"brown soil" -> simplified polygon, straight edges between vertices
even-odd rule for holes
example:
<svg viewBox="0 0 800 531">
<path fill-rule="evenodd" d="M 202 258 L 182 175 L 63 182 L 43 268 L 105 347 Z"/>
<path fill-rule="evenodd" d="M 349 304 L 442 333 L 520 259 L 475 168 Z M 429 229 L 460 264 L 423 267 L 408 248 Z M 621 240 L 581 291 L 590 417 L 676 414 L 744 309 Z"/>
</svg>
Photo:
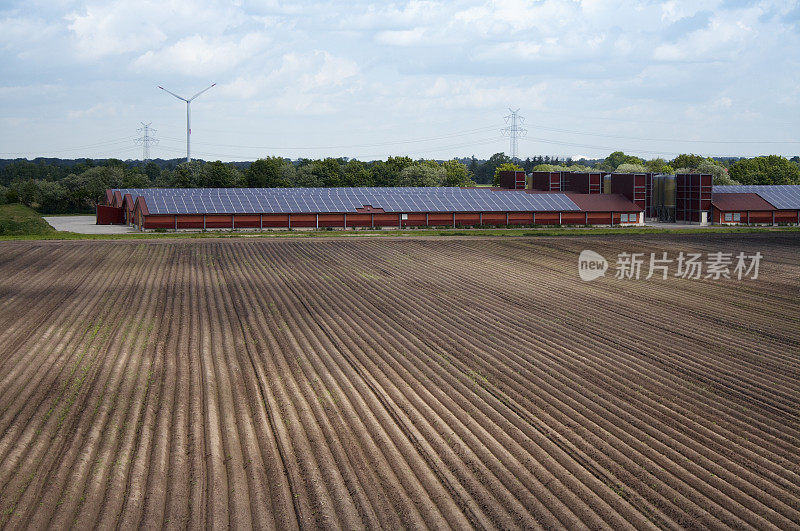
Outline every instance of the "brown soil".
<svg viewBox="0 0 800 531">
<path fill-rule="evenodd" d="M 800 527 L 800 238 L 788 233 L 508 239 L 179 240 L 166 242 L 5 242 L 0 247 L 0 523 L 8 527 L 118 527 L 567 528 Z M 764 255 L 758 280 L 613 279 L 613 273 L 587 284 L 577 277 L 577 254 L 588 247 L 613 261 L 617 253 L 760 252 Z"/>
</svg>

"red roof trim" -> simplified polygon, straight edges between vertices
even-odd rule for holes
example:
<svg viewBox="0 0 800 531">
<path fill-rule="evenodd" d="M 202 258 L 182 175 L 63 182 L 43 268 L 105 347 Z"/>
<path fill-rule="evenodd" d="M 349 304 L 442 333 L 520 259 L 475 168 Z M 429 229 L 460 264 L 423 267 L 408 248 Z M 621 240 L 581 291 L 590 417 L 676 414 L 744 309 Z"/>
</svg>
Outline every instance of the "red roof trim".
<svg viewBox="0 0 800 531">
<path fill-rule="evenodd" d="M 134 204 L 134 211 L 138 208 L 144 216 L 150 215 L 149 210 L 146 203 L 146 199 L 142 196 L 138 196 Z M 126 196 L 130 197 L 130 194 L 126 194 Z"/>
</svg>

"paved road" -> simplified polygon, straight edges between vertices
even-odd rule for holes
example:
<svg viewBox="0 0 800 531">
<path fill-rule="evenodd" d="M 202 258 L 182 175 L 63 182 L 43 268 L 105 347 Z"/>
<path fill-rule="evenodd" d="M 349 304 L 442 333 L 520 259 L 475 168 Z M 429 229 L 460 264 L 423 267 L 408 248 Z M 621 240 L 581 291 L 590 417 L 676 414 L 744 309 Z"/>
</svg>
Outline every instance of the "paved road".
<svg viewBox="0 0 800 531">
<path fill-rule="evenodd" d="M 95 225 L 96 217 L 92 215 L 82 215 L 78 216 L 62 216 L 44 217 L 45 220 L 58 231 L 66 231 L 84 234 L 118 234 L 134 232 L 136 231 L 127 225 Z"/>
</svg>

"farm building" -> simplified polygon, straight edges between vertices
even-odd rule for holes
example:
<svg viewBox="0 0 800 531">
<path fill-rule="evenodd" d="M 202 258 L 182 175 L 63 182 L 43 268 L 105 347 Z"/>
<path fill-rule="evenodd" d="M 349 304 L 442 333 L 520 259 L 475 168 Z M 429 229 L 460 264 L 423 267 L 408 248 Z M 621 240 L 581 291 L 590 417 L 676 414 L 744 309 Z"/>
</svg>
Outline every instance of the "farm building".
<svg viewBox="0 0 800 531">
<path fill-rule="evenodd" d="M 714 223 L 727 224 L 800 224 L 800 185 L 727 185 L 713 187 L 713 195 L 711 201 L 711 216 Z"/>
<path fill-rule="evenodd" d="M 620 195 L 600 195 L 590 201 L 583 194 L 538 192 L 530 190 L 517 191 L 485 188 L 431 188 L 256 188 L 204 189 L 116 189 L 107 191 L 107 206 L 117 213 L 113 216 L 103 209 L 103 219 L 114 217 L 142 229 L 197 229 L 332 228 L 427 227 L 604 224 L 642 224 L 641 208 Z M 102 222 L 99 207 L 98 223 Z"/>
<path fill-rule="evenodd" d="M 531 173 L 530 183 L 533 190 L 560 192 L 573 192 L 583 194 L 598 194 L 602 193 L 602 189 L 603 173 L 599 172 L 593 173 L 535 171 Z"/>
<path fill-rule="evenodd" d="M 708 174 L 687 174 L 667 175 L 647 173 L 636 174 L 604 173 L 541 172 L 530 173 L 524 181 L 527 189 L 532 190 L 593 195 L 618 194 L 643 209 L 645 218 L 662 222 L 742 224 L 800 224 L 800 185 L 749 185 L 714 186 L 712 176 Z M 523 181 L 517 172 L 501 172 L 501 184 L 506 183 L 507 187 L 519 189 Z"/>
<path fill-rule="evenodd" d="M 753 186 L 711 186 L 711 175 L 582 174 L 563 172 L 536 172 L 527 179 L 528 184 L 542 186 L 545 180 L 560 191 L 523 188 L 522 172 L 509 172 L 502 181 L 515 184 L 516 189 L 480 188 L 345 188 L 115 189 L 107 190 L 106 205 L 98 205 L 97 224 L 125 223 L 143 229 L 216 229 L 417 227 L 436 226 L 607 225 L 643 224 L 645 218 L 689 223 L 752 224 L 800 223 L 800 185 Z M 608 192 L 601 193 L 603 179 L 610 183 Z"/>
</svg>

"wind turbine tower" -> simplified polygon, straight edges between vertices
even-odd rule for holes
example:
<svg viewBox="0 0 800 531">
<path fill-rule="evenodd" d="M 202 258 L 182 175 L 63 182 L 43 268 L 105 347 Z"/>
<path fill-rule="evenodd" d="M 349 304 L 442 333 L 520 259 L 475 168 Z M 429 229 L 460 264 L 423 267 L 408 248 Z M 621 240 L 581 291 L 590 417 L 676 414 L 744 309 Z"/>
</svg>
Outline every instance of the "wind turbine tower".
<svg viewBox="0 0 800 531">
<path fill-rule="evenodd" d="M 186 158 L 187 162 L 191 162 L 190 145 L 191 128 L 190 125 L 190 103 L 199 96 L 217 84 L 214 83 L 202 91 L 200 91 L 190 98 L 184 98 L 168 90 L 161 86 L 157 87 L 161 89 L 170 94 L 178 99 L 186 102 L 187 116 L 187 156 Z"/>
</svg>

